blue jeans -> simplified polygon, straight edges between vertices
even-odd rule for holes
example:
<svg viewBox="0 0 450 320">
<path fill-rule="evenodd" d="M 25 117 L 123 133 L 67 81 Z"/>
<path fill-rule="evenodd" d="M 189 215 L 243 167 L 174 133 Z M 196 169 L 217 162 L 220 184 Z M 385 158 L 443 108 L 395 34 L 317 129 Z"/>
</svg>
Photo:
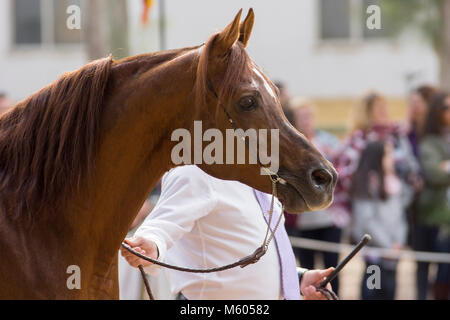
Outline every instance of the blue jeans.
<svg viewBox="0 0 450 320">
<path fill-rule="evenodd" d="M 415 224 L 413 231 L 412 242 L 414 250 L 421 251 L 435 251 L 438 232 L 438 228 L 433 226 L 428 226 L 420 224 Z M 426 262 L 418 262 L 417 265 L 416 277 L 417 293 L 417 300 L 426 300 L 429 286 L 429 267 L 430 263 Z"/>
<path fill-rule="evenodd" d="M 450 264 L 446 263 L 442 263 L 438 264 L 438 270 L 436 278 L 436 284 L 450 284 Z M 436 242 L 436 251 L 442 253 L 450 253 L 450 236 L 448 235 L 443 235 L 442 237 L 438 235 Z"/>
</svg>

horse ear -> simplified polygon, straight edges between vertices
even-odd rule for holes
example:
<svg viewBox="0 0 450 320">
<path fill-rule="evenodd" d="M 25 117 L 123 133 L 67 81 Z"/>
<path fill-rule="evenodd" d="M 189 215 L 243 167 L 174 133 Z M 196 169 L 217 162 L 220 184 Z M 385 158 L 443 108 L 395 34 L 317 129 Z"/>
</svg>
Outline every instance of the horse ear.
<svg viewBox="0 0 450 320">
<path fill-rule="evenodd" d="M 239 41 L 244 45 L 242 46 L 247 47 L 251 34 L 253 28 L 255 16 L 252 8 L 250 8 L 246 18 L 245 19 L 240 25 L 240 34 Z"/>
<path fill-rule="evenodd" d="M 224 54 L 238 41 L 240 34 L 240 20 L 242 12 L 242 8 L 235 17 L 233 21 L 222 31 L 218 34 L 214 42 L 214 54 L 220 56 Z"/>
</svg>

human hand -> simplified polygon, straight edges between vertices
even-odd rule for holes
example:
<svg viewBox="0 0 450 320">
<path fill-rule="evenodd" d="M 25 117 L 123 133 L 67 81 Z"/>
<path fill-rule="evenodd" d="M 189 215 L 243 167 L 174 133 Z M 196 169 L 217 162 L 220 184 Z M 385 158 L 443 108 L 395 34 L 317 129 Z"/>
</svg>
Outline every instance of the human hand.
<svg viewBox="0 0 450 320">
<path fill-rule="evenodd" d="M 149 257 L 156 260 L 158 258 L 159 254 L 157 246 L 154 242 L 146 239 L 142 237 L 137 237 L 135 238 L 129 238 L 124 240 L 130 247 L 136 251 Z M 152 265 L 152 263 L 136 256 L 121 246 L 121 254 L 127 261 L 131 266 L 136 268 L 140 265 L 144 266 L 144 267 Z"/>
<path fill-rule="evenodd" d="M 327 298 L 320 292 L 316 290 L 319 285 L 327 276 L 333 272 L 335 268 L 332 267 L 325 270 L 309 270 L 304 273 L 300 285 L 300 290 L 302 294 L 305 298 L 305 300 L 327 300 Z M 328 282 L 326 288 L 331 291 L 332 289 L 331 285 Z"/>
</svg>

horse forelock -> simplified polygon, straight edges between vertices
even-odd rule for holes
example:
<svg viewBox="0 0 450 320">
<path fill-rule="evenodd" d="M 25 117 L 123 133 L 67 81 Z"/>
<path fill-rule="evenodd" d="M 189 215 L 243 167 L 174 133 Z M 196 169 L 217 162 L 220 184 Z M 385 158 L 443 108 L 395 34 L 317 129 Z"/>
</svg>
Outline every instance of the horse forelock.
<svg viewBox="0 0 450 320">
<path fill-rule="evenodd" d="M 76 71 L 65 74 L 54 83 L 42 89 L 25 100 L 18 103 L 14 109 L 0 118 L 0 210 L 13 218 L 24 217 L 33 218 L 58 209 L 62 201 L 79 189 L 83 178 L 93 169 L 95 156 L 99 140 L 100 123 L 104 96 L 110 74 L 113 58 L 109 57 L 92 62 Z"/>
</svg>

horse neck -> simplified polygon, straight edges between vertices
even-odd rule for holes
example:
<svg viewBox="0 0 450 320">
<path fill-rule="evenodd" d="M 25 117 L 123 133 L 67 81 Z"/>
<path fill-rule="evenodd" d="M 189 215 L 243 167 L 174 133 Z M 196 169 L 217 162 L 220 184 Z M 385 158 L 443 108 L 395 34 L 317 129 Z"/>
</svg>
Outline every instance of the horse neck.
<svg viewBox="0 0 450 320">
<path fill-rule="evenodd" d="M 171 133 L 178 128 L 189 128 L 195 115 L 192 94 L 192 90 L 195 68 L 191 68 L 195 52 L 164 63 L 142 73 L 136 78 L 136 66 L 131 62 L 129 67 L 133 72 L 118 65 L 118 71 L 114 70 L 112 85 L 108 90 L 112 94 L 106 102 L 105 117 L 103 124 L 103 135 L 96 160 L 96 166 L 94 176 L 87 184 L 86 192 L 80 198 L 89 200 L 89 210 L 73 215 L 78 228 L 88 228 L 90 232 L 89 246 L 97 250 L 98 260 L 107 261 L 114 258 L 120 245 L 144 201 L 163 174 L 173 166 L 170 156 L 172 144 Z M 75 208 L 80 208 L 79 199 L 73 203 Z"/>
</svg>

